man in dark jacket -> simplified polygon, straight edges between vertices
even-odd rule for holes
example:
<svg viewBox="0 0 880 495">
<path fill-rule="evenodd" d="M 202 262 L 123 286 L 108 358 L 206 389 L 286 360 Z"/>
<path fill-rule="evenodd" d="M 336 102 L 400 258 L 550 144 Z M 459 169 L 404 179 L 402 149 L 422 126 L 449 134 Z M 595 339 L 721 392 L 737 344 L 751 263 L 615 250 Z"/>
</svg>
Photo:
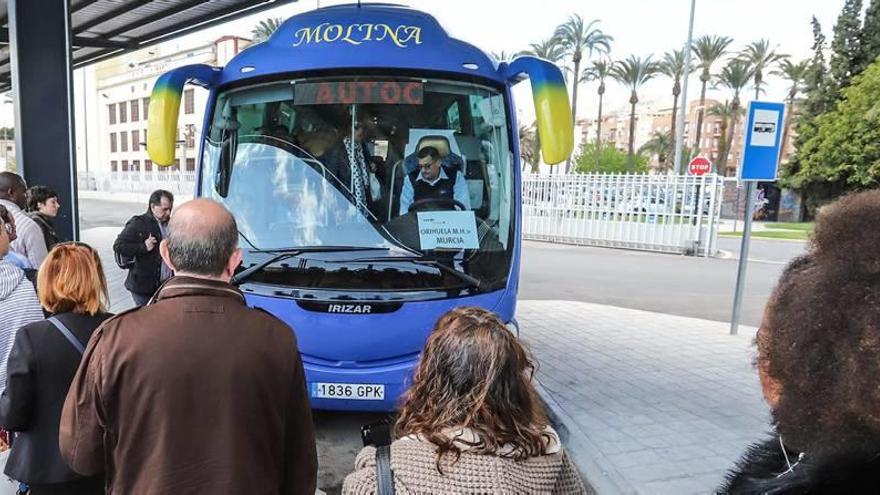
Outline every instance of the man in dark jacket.
<svg viewBox="0 0 880 495">
<path fill-rule="evenodd" d="M 187 493 L 192 494 L 315 494 L 317 470 L 315 439 L 302 362 L 292 330 L 284 322 L 264 312 L 247 307 L 242 293 L 229 282 L 242 257 L 237 247 L 237 228 L 231 213 L 214 201 L 199 198 L 182 206 L 170 221 L 169 235 L 160 246 L 162 257 L 177 274 L 158 291 L 155 303 L 123 313 L 109 320 L 93 334 L 67 397 L 61 419 L 59 444 L 62 454 L 73 470 L 87 476 L 107 469 L 108 493 L 129 494 Z"/>
<path fill-rule="evenodd" d="M 174 202 L 173 194 L 164 190 L 155 190 L 149 198 L 148 212 L 132 217 L 114 242 L 114 252 L 135 260 L 129 271 L 124 285 L 131 294 L 134 302 L 139 307 L 147 303 L 161 283 L 172 276 L 172 270 L 163 262 L 157 245 L 164 239 Z"/>
</svg>

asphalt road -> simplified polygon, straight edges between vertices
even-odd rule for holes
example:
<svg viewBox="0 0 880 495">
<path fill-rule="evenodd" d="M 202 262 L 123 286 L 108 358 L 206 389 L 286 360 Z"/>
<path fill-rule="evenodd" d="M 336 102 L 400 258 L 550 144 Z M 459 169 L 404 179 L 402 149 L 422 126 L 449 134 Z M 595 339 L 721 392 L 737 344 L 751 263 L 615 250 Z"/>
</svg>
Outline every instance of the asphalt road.
<svg viewBox="0 0 880 495">
<path fill-rule="evenodd" d="M 581 247 L 535 242 L 524 242 L 520 294 L 521 299 L 553 299 L 581 301 L 721 321 L 730 321 L 737 267 L 738 246 L 729 259 L 690 257 L 602 248 Z M 743 303 L 742 324 L 759 325 L 764 305 L 786 263 L 804 249 L 805 243 L 755 240 L 748 265 Z"/>
<path fill-rule="evenodd" d="M 729 322 L 740 240 L 721 238 L 719 243 L 727 258 L 708 259 L 601 248 L 592 248 L 533 242 L 524 242 L 520 294 L 521 299 L 553 299 L 583 301 Z M 315 419 L 319 460 L 319 488 L 330 494 L 339 493 L 343 477 L 352 470 L 354 459 L 361 447 L 360 426 L 381 420 L 382 415 L 327 412 L 315 412 Z M 804 249 L 805 244 L 780 241 L 755 240 L 752 244 L 743 312 L 743 324 L 757 325 L 765 302 L 785 264 Z M 82 198 L 80 202 L 81 229 L 100 227 L 121 227 L 128 218 L 145 210 L 145 204 Z"/>
</svg>

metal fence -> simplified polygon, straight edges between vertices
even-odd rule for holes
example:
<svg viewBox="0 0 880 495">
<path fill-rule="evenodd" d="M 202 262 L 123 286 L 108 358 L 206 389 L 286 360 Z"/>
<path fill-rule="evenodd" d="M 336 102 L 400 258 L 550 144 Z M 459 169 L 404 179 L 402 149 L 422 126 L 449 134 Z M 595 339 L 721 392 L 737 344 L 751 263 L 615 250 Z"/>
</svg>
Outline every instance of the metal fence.
<svg viewBox="0 0 880 495">
<path fill-rule="evenodd" d="M 716 250 L 723 182 L 721 178 L 713 174 L 700 177 L 660 175 L 586 174 L 550 175 L 540 174 L 523 176 L 523 237 L 527 239 L 586 245 L 615 247 L 706 256 L 714 254 Z"/>
<path fill-rule="evenodd" d="M 176 194 L 191 194 L 194 190 L 196 177 L 193 171 L 156 170 L 151 171 L 99 172 L 78 172 L 78 190 L 84 190 L 110 192 L 150 192 L 157 189 L 164 189 Z"/>
</svg>

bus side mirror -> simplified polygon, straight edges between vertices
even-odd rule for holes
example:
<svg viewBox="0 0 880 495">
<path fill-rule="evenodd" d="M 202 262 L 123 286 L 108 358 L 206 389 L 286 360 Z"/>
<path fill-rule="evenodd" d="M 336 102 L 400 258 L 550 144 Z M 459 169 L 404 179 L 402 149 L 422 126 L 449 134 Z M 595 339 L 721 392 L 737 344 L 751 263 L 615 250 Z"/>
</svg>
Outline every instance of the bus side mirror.
<svg viewBox="0 0 880 495">
<path fill-rule="evenodd" d="M 178 132 L 177 128 L 180 105 L 184 85 L 189 82 L 210 88 L 219 80 L 219 70 L 204 64 L 196 64 L 178 68 L 164 74 L 157 80 L 151 93 L 149 109 L 147 151 L 153 163 L 159 166 L 169 166 L 174 163 Z"/>
<path fill-rule="evenodd" d="M 570 156 L 574 148 L 573 120 L 566 85 L 560 69 L 555 65 L 545 60 L 530 56 L 519 56 L 507 65 L 502 64 L 501 68 L 509 82 L 513 84 L 520 81 L 522 73 L 527 75 L 531 83 L 542 155 L 546 163 L 555 164 L 567 160 Z"/>
</svg>

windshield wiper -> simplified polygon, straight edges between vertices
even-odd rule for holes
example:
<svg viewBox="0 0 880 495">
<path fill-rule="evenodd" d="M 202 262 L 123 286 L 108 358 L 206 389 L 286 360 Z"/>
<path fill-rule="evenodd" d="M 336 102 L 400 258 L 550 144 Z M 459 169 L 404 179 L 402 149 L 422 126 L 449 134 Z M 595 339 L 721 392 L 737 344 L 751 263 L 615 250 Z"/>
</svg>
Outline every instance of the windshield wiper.
<svg viewBox="0 0 880 495">
<path fill-rule="evenodd" d="M 420 257 L 403 256 L 399 257 L 387 257 L 361 258 L 345 260 L 347 262 L 408 262 L 420 265 L 426 265 L 434 267 L 445 273 L 453 276 L 465 282 L 473 288 L 482 289 L 483 285 L 480 279 L 443 263 L 439 260 L 430 258 Z"/>
<path fill-rule="evenodd" d="M 388 251 L 391 249 L 384 247 L 367 247 L 345 246 L 308 246 L 288 249 L 276 249 L 264 250 L 256 249 L 252 251 L 275 255 L 238 273 L 233 276 L 230 283 L 234 285 L 238 285 L 254 274 L 263 270 L 270 265 L 279 261 L 289 258 L 299 256 L 306 253 L 322 253 L 337 252 L 360 251 Z"/>
</svg>

